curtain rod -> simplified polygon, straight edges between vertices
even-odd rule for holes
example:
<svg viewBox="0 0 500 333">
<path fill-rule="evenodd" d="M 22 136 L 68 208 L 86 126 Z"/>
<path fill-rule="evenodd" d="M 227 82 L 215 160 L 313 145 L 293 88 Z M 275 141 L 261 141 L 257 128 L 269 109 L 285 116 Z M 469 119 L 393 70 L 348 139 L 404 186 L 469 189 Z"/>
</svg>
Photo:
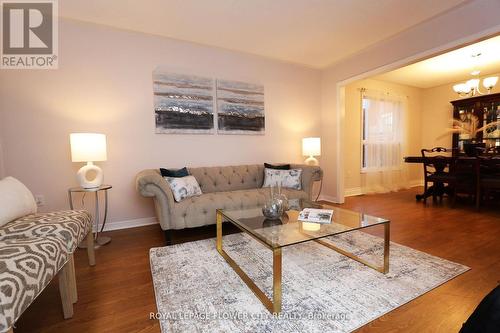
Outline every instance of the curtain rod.
<svg viewBox="0 0 500 333">
<path fill-rule="evenodd" d="M 393 93 L 391 93 L 387 91 L 382 91 L 375 89 L 370 89 L 362 87 L 360 88 L 358 88 L 356 89 L 362 93 L 363 93 L 368 90 L 374 91 L 380 93 L 388 95 L 391 95 L 399 97 L 404 97 L 409 98 L 409 96 L 407 95 L 401 95 Z"/>
</svg>

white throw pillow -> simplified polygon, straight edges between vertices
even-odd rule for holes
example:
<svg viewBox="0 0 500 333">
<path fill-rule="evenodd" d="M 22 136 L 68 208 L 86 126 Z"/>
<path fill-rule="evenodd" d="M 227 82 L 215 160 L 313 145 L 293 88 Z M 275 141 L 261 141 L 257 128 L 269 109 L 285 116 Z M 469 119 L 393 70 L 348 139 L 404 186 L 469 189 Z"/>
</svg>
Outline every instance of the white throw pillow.
<svg viewBox="0 0 500 333">
<path fill-rule="evenodd" d="M 179 177 L 164 177 L 168 183 L 173 193 L 174 198 L 176 202 L 180 202 L 184 199 L 195 196 L 201 195 L 202 193 L 201 189 L 195 177 L 190 175 L 191 176 Z"/>
<path fill-rule="evenodd" d="M 302 169 L 281 170 L 265 168 L 265 175 L 263 187 L 278 186 L 280 183 L 282 188 L 289 188 L 298 190 L 302 190 L 301 183 L 301 179 Z"/>
<path fill-rule="evenodd" d="M 0 226 L 2 226 L 9 222 L 26 215 L 36 213 L 37 209 L 35 200 L 29 189 L 22 183 L 18 180 L 12 177 L 6 177 L 0 181 Z"/>
</svg>

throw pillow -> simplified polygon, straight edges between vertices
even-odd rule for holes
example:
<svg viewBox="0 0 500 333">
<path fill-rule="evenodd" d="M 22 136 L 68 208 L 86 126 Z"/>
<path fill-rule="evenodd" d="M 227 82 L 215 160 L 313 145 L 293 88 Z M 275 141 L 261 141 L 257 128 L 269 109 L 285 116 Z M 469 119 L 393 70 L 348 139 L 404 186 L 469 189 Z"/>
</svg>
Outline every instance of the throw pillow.
<svg viewBox="0 0 500 333">
<path fill-rule="evenodd" d="M 290 164 L 285 164 L 275 165 L 267 163 L 264 163 L 265 168 L 280 170 L 290 170 L 291 168 Z"/>
<path fill-rule="evenodd" d="M 197 196 L 202 194 L 199 184 L 194 176 L 187 176 L 185 177 L 164 177 L 168 183 L 172 191 L 175 201 L 178 202 L 182 201 L 182 200 L 190 197 Z"/>
<path fill-rule="evenodd" d="M 302 169 L 279 170 L 266 168 L 264 178 L 264 183 L 263 187 L 277 186 L 279 183 L 284 188 L 289 188 L 298 190 L 302 190 L 301 183 L 301 179 Z"/>
<path fill-rule="evenodd" d="M 161 176 L 164 177 L 184 177 L 189 175 L 189 173 L 186 167 L 184 167 L 180 169 L 170 169 L 160 168 Z"/>
<path fill-rule="evenodd" d="M 18 180 L 12 177 L 6 177 L 0 181 L 0 226 L 26 215 L 36 213 L 37 209 L 35 200 L 29 189 L 22 183 Z"/>
</svg>

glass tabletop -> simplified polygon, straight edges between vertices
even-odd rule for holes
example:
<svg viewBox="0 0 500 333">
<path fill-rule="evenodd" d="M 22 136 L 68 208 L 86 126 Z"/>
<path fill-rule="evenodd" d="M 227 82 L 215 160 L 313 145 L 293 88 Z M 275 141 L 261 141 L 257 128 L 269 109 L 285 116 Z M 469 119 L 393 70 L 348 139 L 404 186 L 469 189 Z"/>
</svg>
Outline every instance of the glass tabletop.
<svg viewBox="0 0 500 333">
<path fill-rule="evenodd" d="M 271 248 L 278 248 L 348 232 L 390 222 L 389 220 L 364 214 L 349 210 L 322 204 L 315 203 L 304 200 L 292 200 L 289 200 L 289 209 L 279 220 L 271 220 L 264 217 L 261 208 L 225 210 L 217 210 L 224 216 L 223 221 L 230 221 L 256 238 L 266 245 Z M 333 216 L 330 224 L 307 223 L 298 221 L 299 212 L 305 208 L 312 208 L 329 209 L 333 210 Z"/>
</svg>

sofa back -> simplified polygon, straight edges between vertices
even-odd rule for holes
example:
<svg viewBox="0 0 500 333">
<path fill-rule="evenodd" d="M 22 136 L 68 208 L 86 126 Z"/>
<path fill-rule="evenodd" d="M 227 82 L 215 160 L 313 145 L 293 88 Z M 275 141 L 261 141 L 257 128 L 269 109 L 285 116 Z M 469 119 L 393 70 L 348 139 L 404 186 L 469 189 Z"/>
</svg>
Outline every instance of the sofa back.
<svg viewBox="0 0 500 333">
<path fill-rule="evenodd" d="M 241 165 L 239 166 L 230 166 L 208 167 L 189 168 L 189 173 L 197 179 L 203 193 L 208 193 L 228 191 L 252 189 L 262 187 L 264 174 L 264 165 Z"/>
</svg>

